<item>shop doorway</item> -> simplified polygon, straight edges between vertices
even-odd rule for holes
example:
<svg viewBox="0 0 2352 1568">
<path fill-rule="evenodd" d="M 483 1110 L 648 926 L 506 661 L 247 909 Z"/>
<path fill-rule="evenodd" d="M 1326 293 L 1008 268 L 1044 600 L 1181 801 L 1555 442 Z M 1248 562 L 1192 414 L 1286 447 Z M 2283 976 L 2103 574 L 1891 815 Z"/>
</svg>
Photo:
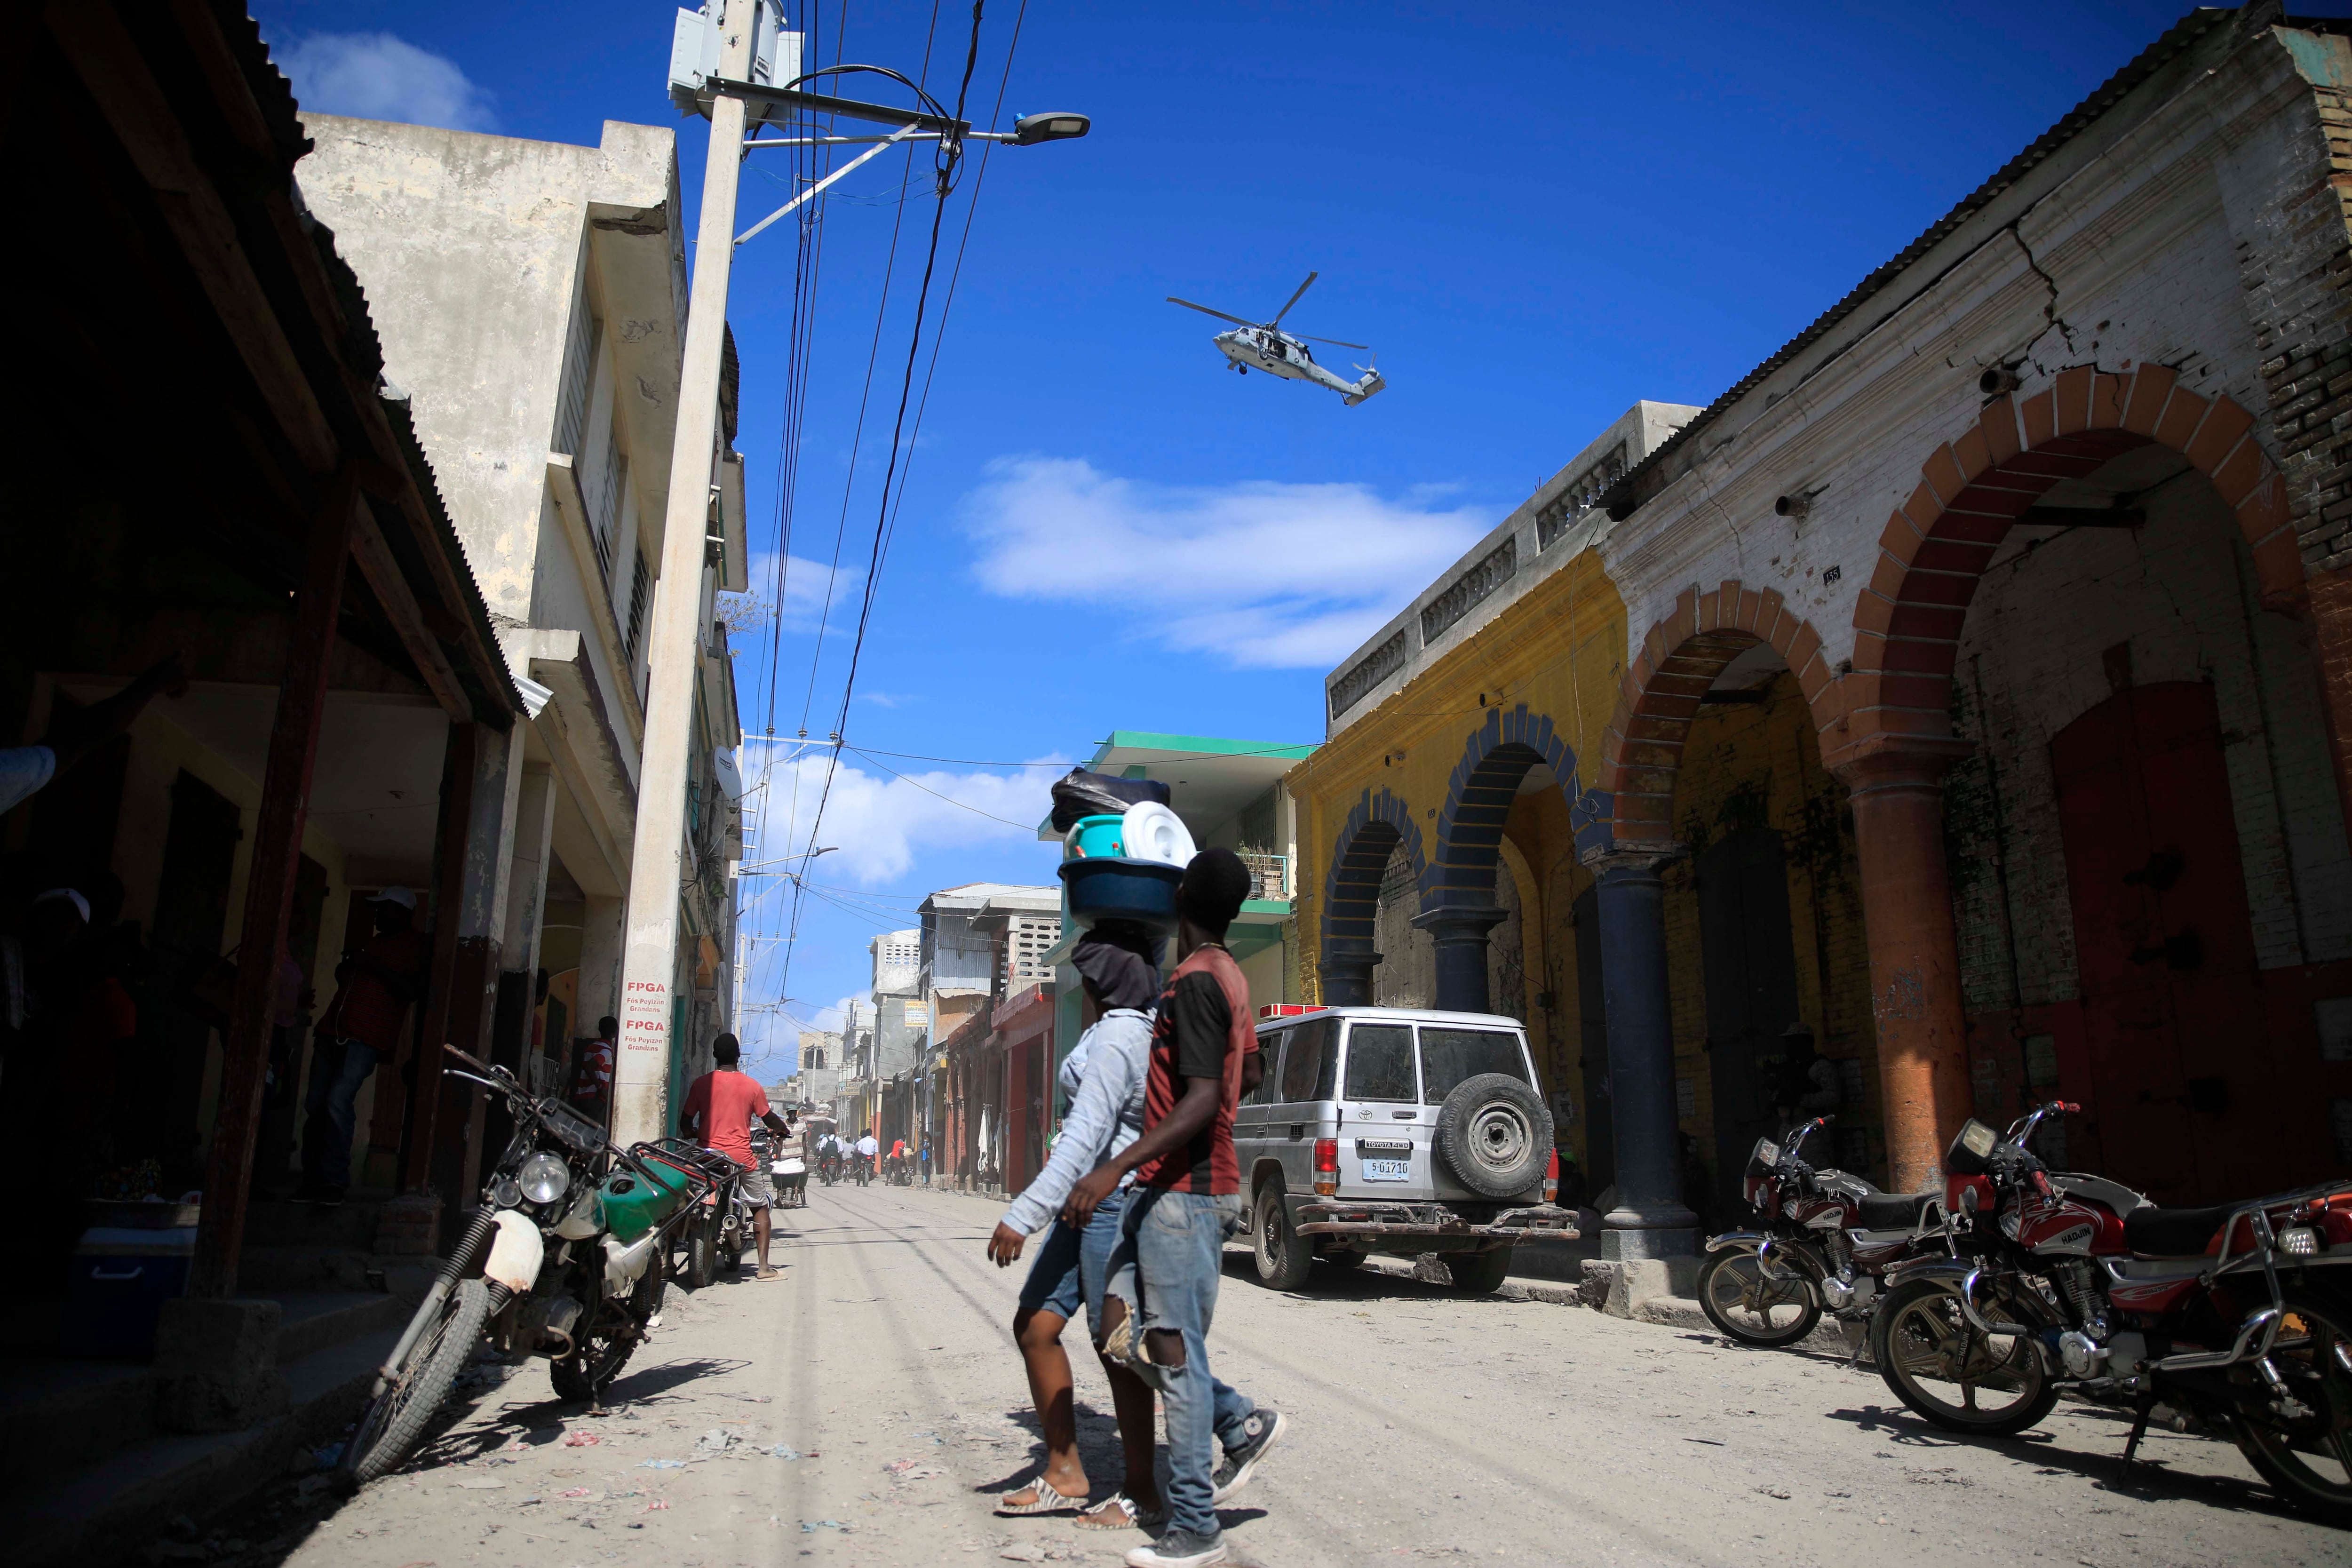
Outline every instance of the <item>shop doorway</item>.
<svg viewBox="0 0 2352 1568">
<path fill-rule="evenodd" d="M 2074 720 L 2053 740 L 2053 759 L 2074 931 L 2085 1039 L 2079 1072 L 2062 1060 L 2060 1090 L 2085 1104 L 2070 1164 L 2111 1176 L 2165 1204 L 2214 1203 L 2281 1187 L 2311 1174 L 2292 1170 L 2291 1141 L 2255 1135 L 2245 1123 L 2295 1079 L 2283 1068 L 2264 1021 L 2248 902 L 2214 689 L 2204 682 L 2169 682 L 2126 688 Z"/>
<path fill-rule="evenodd" d="M 1768 826 L 1738 829 L 1700 854 L 1696 868 L 1713 1128 L 1715 1215 L 1702 1219 L 1738 1215 L 1742 1205 L 1741 1179 L 1749 1152 L 1758 1139 L 1777 1133 L 1774 1099 L 1782 1034 L 1800 1017 L 1785 853 L 1780 832 Z M 1704 1211 L 1698 1194 L 1686 1193 L 1685 1201 Z"/>
</svg>

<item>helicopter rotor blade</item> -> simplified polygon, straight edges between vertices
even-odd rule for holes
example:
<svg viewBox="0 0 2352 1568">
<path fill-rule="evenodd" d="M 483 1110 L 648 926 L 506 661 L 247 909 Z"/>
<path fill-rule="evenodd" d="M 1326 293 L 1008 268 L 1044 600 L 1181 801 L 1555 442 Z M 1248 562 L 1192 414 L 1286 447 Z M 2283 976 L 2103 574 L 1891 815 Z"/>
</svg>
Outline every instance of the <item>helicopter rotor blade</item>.
<svg viewBox="0 0 2352 1568">
<path fill-rule="evenodd" d="M 1293 334 L 1302 337 L 1305 341 L 1353 349 L 1370 353 L 1370 346 L 1339 340 L 1332 340 L 1317 337 L 1308 337 L 1303 334 Z"/>
<path fill-rule="evenodd" d="M 1277 326 L 1284 316 L 1298 300 L 1320 274 L 1317 271 L 1311 271 L 1291 298 L 1266 325 Z"/>
<path fill-rule="evenodd" d="M 1257 324 L 1232 315 L 1170 295 L 1166 300 L 1243 326 L 1254 326 Z"/>
</svg>

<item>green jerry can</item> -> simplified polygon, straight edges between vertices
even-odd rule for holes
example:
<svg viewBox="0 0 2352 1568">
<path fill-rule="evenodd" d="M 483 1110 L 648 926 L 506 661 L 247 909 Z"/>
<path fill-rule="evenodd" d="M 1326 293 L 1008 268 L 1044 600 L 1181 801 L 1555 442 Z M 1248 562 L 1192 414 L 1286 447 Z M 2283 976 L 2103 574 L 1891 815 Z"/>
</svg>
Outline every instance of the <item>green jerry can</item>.
<svg viewBox="0 0 2352 1568">
<path fill-rule="evenodd" d="M 641 1164 L 651 1179 L 627 1169 L 615 1170 L 600 1187 L 599 1199 L 604 1226 L 624 1246 L 634 1243 L 674 1213 L 688 1197 L 691 1184 L 686 1173 L 656 1160 L 645 1160 Z"/>
</svg>

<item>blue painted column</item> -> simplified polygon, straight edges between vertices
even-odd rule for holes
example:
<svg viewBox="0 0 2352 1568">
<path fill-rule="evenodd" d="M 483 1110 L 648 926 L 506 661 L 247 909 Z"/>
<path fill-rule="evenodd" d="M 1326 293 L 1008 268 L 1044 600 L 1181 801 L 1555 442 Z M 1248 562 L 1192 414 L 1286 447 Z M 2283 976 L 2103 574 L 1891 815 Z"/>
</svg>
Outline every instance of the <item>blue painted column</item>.
<svg viewBox="0 0 2352 1568">
<path fill-rule="evenodd" d="M 1696 1252 L 1696 1217 L 1682 1200 L 1661 867 L 1682 852 L 1676 844 L 1627 844 L 1596 851 L 1582 858 L 1597 877 L 1601 951 L 1612 1104 L 1617 1204 L 1603 1218 L 1602 1258 L 1633 1259 L 1689 1256 Z"/>
<path fill-rule="evenodd" d="M 1434 950 L 1434 1008 L 1443 1011 L 1482 1013 L 1489 1012 L 1487 950 L 1490 929 L 1508 917 L 1507 910 L 1490 906 L 1441 906 L 1414 915 L 1411 924 L 1432 934 Z"/>
<path fill-rule="evenodd" d="M 1334 942 L 1326 949 L 1318 966 L 1323 1004 L 1331 1006 L 1364 1006 L 1373 1005 L 1372 972 L 1383 956 L 1367 944 L 1349 943 L 1346 945 Z"/>
</svg>

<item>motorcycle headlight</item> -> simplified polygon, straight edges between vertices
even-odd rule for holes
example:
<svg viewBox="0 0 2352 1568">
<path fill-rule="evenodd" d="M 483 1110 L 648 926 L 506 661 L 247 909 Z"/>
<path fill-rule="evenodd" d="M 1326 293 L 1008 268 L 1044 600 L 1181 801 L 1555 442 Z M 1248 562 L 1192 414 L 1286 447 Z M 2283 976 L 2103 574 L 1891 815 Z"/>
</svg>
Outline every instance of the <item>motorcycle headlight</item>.
<svg viewBox="0 0 2352 1568">
<path fill-rule="evenodd" d="M 569 1189 L 572 1178 L 567 1163 L 558 1155 L 547 1151 L 532 1154 L 522 1163 L 517 1178 L 523 1194 L 533 1204 L 545 1205 L 558 1201 Z"/>
</svg>

